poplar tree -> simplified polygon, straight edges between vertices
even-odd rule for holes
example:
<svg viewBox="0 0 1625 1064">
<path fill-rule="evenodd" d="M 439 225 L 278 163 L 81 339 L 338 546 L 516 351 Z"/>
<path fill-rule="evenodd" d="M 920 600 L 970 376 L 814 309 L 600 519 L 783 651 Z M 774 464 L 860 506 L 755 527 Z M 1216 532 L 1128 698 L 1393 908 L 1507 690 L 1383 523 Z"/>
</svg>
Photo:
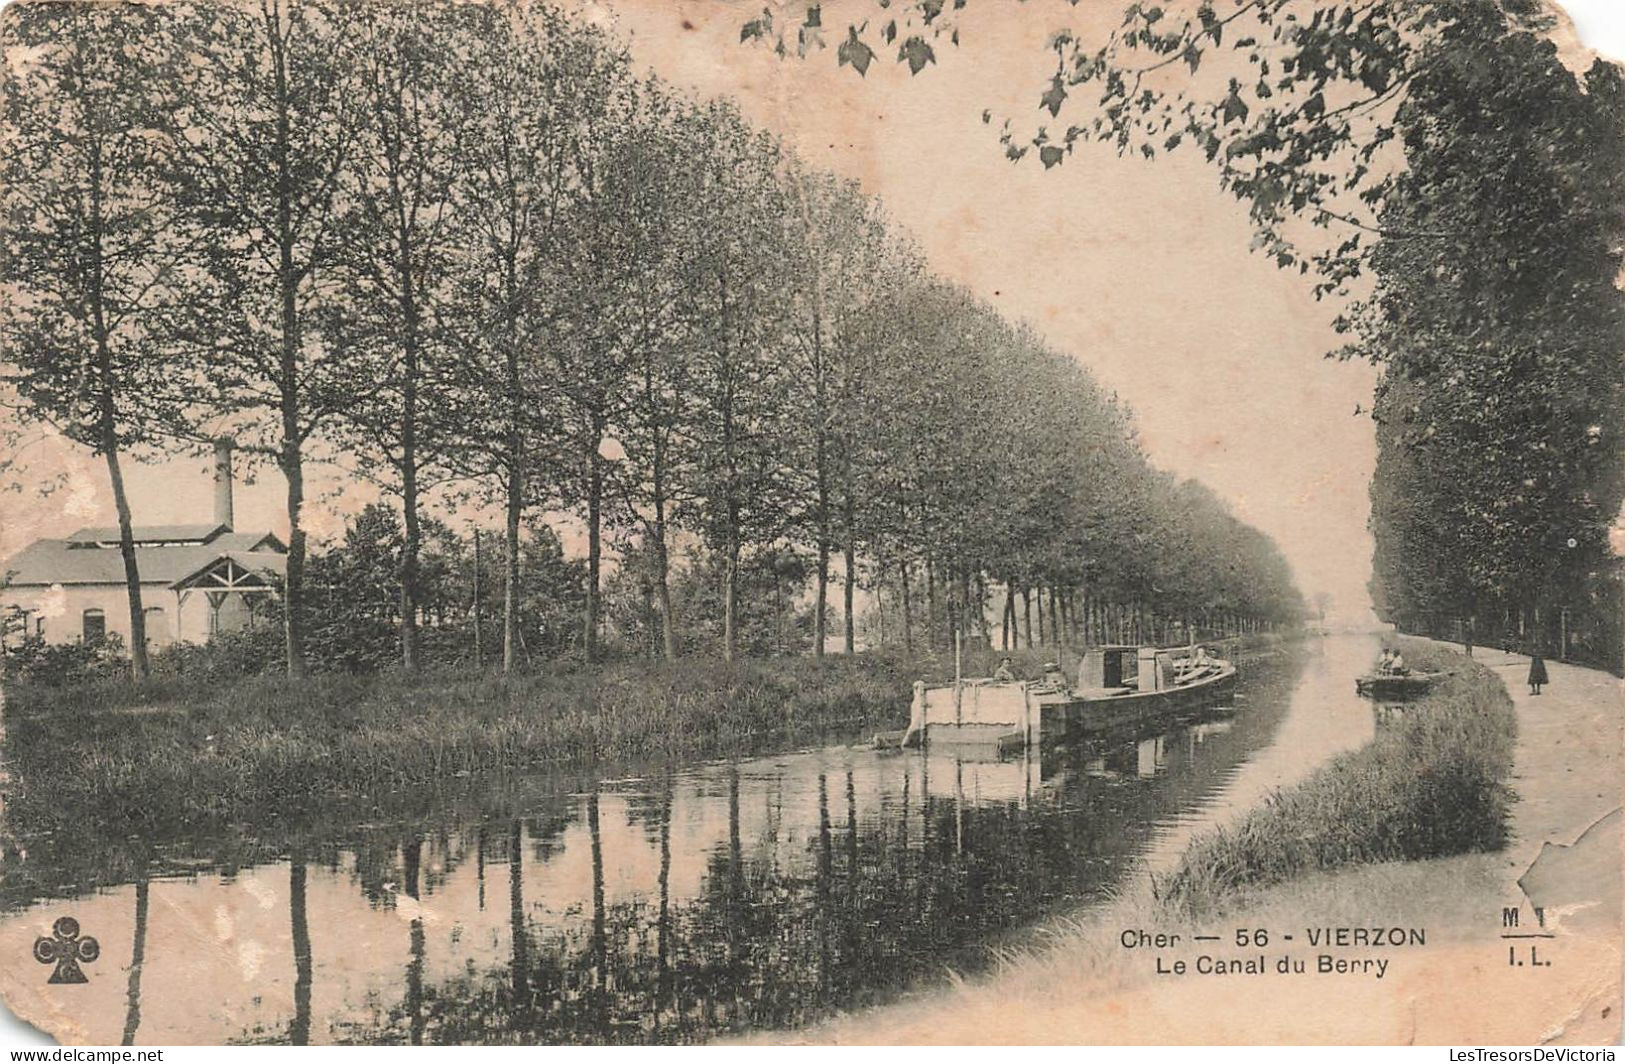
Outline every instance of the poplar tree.
<svg viewBox="0 0 1625 1064">
<path fill-rule="evenodd" d="M 342 250 L 338 195 L 361 120 L 354 76 L 354 12 L 349 8 L 300 0 L 257 0 L 246 7 L 165 8 L 180 35 L 177 48 L 195 61 L 177 65 L 174 88 L 178 104 L 166 116 L 177 163 L 174 183 L 199 252 L 193 264 L 190 318 L 181 332 L 205 373 L 210 393 L 204 403 L 212 425 L 230 431 L 248 456 L 273 463 L 285 480 L 289 540 L 282 599 L 286 670 L 295 677 L 305 672 L 305 465 L 313 437 L 354 400 L 357 383 L 348 359 L 314 325 L 314 316 L 332 294 L 330 271 Z"/>
<path fill-rule="evenodd" d="M 111 483 L 129 615 L 131 668 L 138 679 L 148 675 L 146 622 L 123 461 L 132 449 L 147 444 L 178 415 L 175 360 L 165 332 L 165 313 L 174 298 L 175 265 L 186 249 L 173 212 L 174 190 L 163 175 L 169 146 L 154 126 L 167 103 L 158 95 L 165 78 L 165 21 L 156 11 L 88 5 L 22 4 L 7 11 L 0 34 L 4 54 L 3 125 L 7 132 L 0 150 L 0 206 L 6 218 L 0 261 L 0 337 L 5 385 L 16 393 L 19 415 L 54 429 L 102 458 Z"/>
</svg>

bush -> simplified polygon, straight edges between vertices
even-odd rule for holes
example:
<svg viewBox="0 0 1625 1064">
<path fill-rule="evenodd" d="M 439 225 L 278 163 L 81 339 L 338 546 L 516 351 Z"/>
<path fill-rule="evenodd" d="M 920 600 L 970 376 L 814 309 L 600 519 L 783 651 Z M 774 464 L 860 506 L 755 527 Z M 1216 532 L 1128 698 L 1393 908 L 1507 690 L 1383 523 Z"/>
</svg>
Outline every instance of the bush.
<svg viewBox="0 0 1625 1064">
<path fill-rule="evenodd" d="M 153 674 L 163 676 L 203 677 L 218 679 L 254 676 L 277 671 L 285 662 L 285 648 L 282 630 L 274 625 L 216 633 L 207 644 L 177 643 L 161 649 L 152 656 Z"/>
<path fill-rule="evenodd" d="M 8 680 L 54 688 L 88 683 L 129 674 L 129 665 L 123 639 L 116 633 L 110 633 L 100 641 L 89 643 L 78 641 L 61 644 L 47 643 L 40 635 L 29 635 L 15 645 L 7 645 L 4 656 L 5 674 Z"/>
</svg>

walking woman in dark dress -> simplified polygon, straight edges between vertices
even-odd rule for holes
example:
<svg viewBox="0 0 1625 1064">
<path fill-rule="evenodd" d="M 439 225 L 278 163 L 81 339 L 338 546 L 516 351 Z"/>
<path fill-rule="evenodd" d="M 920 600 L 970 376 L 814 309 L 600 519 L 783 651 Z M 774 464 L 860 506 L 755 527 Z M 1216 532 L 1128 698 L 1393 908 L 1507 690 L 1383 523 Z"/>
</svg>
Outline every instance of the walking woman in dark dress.
<svg viewBox="0 0 1625 1064">
<path fill-rule="evenodd" d="M 1527 680 L 1533 696 L 1541 694 L 1540 687 L 1548 682 L 1548 676 L 1545 664 L 1538 650 L 1531 652 L 1530 665 Z"/>
</svg>

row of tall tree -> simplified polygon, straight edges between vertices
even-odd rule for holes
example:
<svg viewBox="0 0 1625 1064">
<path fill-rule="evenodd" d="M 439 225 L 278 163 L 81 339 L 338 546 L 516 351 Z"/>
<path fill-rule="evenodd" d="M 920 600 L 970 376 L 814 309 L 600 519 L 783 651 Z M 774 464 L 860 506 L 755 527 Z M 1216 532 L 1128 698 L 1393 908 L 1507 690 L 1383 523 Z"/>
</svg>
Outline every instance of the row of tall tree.
<svg viewBox="0 0 1625 1064">
<path fill-rule="evenodd" d="M 702 556 L 717 576 L 723 657 L 738 652 L 742 568 L 763 553 L 803 553 L 811 562 L 815 652 L 823 650 L 836 572 L 850 651 L 860 584 L 893 573 L 904 598 L 944 596 L 961 631 L 981 627 L 995 588 L 1087 595 L 1172 617 L 1211 611 L 1273 624 L 1300 608 L 1280 556 L 1202 491 L 1155 473 L 1137 446 L 1128 414 L 1072 360 L 925 270 L 914 250 L 856 185 L 810 169 L 724 104 L 686 100 L 636 71 L 614 40 L 543 5 L 508 2 L 423 7 L 262 0 L 246 5 L 24 5 L 5 22 L 5 195 L 6 375 L 23 412 L 101 454 L 113 483 L 129 590 L 135 670 L 146 669 L 137 561 L 120 462 L 228 436 L 285 478 L 289 552 L 281 604 L 287 670 L 303 672 L 309 635 L 305 469 L 313 461 L 338 461 L 387 490 L 402 521 L 394 584 L 402 665 L 420 664 L 425 515 L 446 500 L 503 513 L 503 666 L 516 665 L 523 635 L 522 529 L 536 513 L 571 511 L 586 530 L 581 647 L 597 654 L 607 540 L 646 568 L 665 656 L 680 652 L 669 587 L 674 550 Z"/>
<path fill-rule="evenodd" d="M 1620 439 L 1625 438 L 1625 299 L 1617 285 L 1625 246 L 1625 91 L 1618 67 L 1599 62 L 1579 76 L 1564 67 L 1550 44 L 1532 33 L 1506 34 L 1463 23 L 1452 32 L 1454 62 L 1440 62 L 1413 84 L 1400 120 L 1410 165 L 1383 210 L 1386 228 L 1427 237 L 1385 241 L 1376 257 L 1379 282 L 1358 321 L 1358 345 L 1385 362 L 1375 408 L 1380 450 L 1372 497 L 1376 545 L 1373 594 L 1382 615 L 1412 629 L 1487 641 L 1506 639 L 1620 669 L 1625 600 L 1620 561 L 1611 555 L 1608 531 L 1625 495 Z"/>
<path fill-rule="evenodd" d="M 1037 102 L 1045 118 L 1067 119 L 1065 127 L 1006 122 L 1002 137 L 1008 156 L 1057 167 L 1099 143 L 1149 160 L 1182 147 L 1202 152 L 1224 188 L 1247 206 L 1258 249 L 1349 309 L 1336 320 L 1350 341 L 1337 355 L 1367 358 L 1383 368 L 1374 406 L 1380 457 L 1371 492 L 1376 553 L 1371 591 L 1380 616 L 1415 631 L 1544 645 L 1620 670 L 1625 665 L 1625 569 L 1607 541 L 1625 494 L 1625 372 L 1625 298 L 1621 292 L 1625 118 L 1618 65 L 1566 63 L 1551 40 L 1557 16 L 1538 0 L 1183 0 L 1124 3 L 1051 38 L 1054 71 Z M 960 43 L 963 2 L 875 0 L 874 10 L 855 14 L 835 58 L 861 75 L 883 49 L 919 75 L 935 60 L 934 46 Z M 741 37 L 776 40 L 782 55 L 804 24 L 786 12 L 746 24 Z"/>
</svg>

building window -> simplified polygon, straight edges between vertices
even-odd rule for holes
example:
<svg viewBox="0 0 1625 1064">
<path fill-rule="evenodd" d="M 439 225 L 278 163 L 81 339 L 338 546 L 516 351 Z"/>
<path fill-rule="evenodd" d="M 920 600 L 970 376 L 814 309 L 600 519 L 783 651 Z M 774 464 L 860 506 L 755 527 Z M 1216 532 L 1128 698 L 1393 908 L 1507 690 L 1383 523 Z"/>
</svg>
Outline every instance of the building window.
<svg viewBox="0 0 1625 1064">
<path fill-rule="evenodd" d="M 82 639 L 85 644 L 101 643 L 106 638 L 106 619 L 103 610 L 96 608 L 84 609 L 82 616 Z"/>
</svg>

